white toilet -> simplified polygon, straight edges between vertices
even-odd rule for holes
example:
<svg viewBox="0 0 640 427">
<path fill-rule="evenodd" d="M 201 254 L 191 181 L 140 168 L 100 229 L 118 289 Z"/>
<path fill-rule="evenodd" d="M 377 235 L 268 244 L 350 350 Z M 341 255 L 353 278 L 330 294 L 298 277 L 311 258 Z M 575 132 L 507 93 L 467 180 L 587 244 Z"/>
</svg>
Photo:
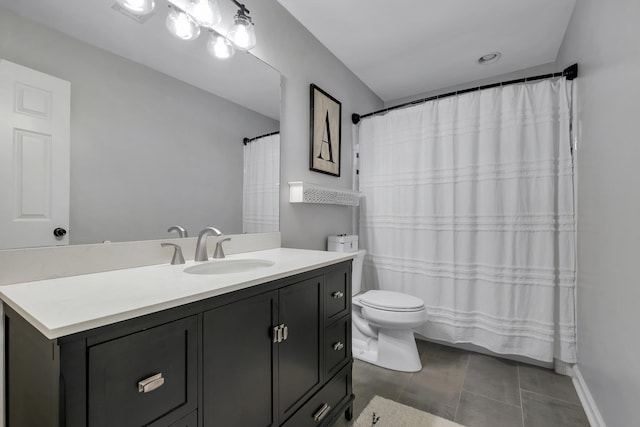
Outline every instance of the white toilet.
<svg viewBox="0 0 640 427">
<path fill-rule="evenodd" d="M 425 323 L 427 318 L 424 303 L 420 298 L 401 293 L 381 290 L 374 290 L 359 294 L 361 289 L 363 264 L 366 251 L 359 250 L 353 262 L 352 273 L 352 302 L 353 306 L 352 323 L 352 349 L 354 357 L 369 363 L 393 370 L 407 372 L 415 372 L 420 371 L 422 367 L 413 333 L 413 329 Z"/>
</svg>

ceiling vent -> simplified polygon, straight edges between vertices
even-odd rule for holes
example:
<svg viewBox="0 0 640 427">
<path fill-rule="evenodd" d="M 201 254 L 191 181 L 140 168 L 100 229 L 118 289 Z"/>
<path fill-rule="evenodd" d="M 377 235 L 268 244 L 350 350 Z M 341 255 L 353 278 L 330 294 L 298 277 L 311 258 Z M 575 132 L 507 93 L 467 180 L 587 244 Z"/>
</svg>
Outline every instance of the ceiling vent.
<svg viewBox="0 0 640 427">
<path fill-rule="evenodd" d="M 501 56 L 501 52 L 494 52 L 483 55 L 476 61 L 480 64 L 484 65 L 493 63 L 499 60 Z"/>
</svg>

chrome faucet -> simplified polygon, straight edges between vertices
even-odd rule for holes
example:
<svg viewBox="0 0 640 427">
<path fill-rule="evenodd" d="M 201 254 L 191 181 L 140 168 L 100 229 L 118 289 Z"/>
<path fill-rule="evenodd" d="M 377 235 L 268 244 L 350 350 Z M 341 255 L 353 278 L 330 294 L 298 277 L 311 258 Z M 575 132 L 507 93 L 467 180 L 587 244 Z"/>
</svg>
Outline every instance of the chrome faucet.
<svg viewBox="0 0 640 427">
<path fill-rule="evenodd" d="M 213 257 L 215 259 L 221 259 L 225 258 L 225 256 L 222 244 L 226 242 L 231 240 L 231 238 L 224 238 L 226 239 L 219 240 L 216 244 L 216 245 Z"/>
<path fill-rule="evenodd" d="M 167 229 L 168 233 L 174 232 L 174 231 L 178 233 L 180 238 L 184 238 L 188 237 L 188 233 L 186 229 L 184 227 L 176 225 L 173 225 L 175 226 L 171 226 L 168 230 Z"/>
<path fill-rule="evenodd" d="M 223 235 L 221 231 L 213 227 L 205 227 L 199 234 L 196 247 L 196 251 L 194 261 L 208 261 L 207 246 L 207 237 L 210 235 L 219 236 Z"/>
</svg>

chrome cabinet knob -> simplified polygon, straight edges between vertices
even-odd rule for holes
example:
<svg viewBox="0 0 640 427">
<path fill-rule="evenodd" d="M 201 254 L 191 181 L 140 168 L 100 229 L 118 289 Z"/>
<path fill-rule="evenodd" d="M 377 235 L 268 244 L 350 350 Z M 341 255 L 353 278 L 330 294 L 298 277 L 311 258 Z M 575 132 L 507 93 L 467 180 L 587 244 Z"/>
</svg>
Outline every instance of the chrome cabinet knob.
<svg viewBox="0 0 640 427">
<path fill-rule="evenodd" d="M 336 291 L 331 294 L 331 296 L 335 299 L 339 299 L 344 297 L 344 293 L 340 291 Z"/>
</svg>

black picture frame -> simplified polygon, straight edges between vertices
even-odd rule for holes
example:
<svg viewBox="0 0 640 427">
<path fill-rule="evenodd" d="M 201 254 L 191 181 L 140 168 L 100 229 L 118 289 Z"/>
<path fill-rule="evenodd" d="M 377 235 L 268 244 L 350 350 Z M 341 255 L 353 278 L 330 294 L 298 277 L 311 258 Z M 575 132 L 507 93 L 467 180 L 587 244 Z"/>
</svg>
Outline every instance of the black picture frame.
<svg viewBox="0 0 640 427">
<path fill-rule="evenodd" d="M 341 127 L 342 121 L 341 102 L 314 84 L 310 84 L 310 170 L 338 177 L 340 177 L 341 159 Z"/>
</svg>

